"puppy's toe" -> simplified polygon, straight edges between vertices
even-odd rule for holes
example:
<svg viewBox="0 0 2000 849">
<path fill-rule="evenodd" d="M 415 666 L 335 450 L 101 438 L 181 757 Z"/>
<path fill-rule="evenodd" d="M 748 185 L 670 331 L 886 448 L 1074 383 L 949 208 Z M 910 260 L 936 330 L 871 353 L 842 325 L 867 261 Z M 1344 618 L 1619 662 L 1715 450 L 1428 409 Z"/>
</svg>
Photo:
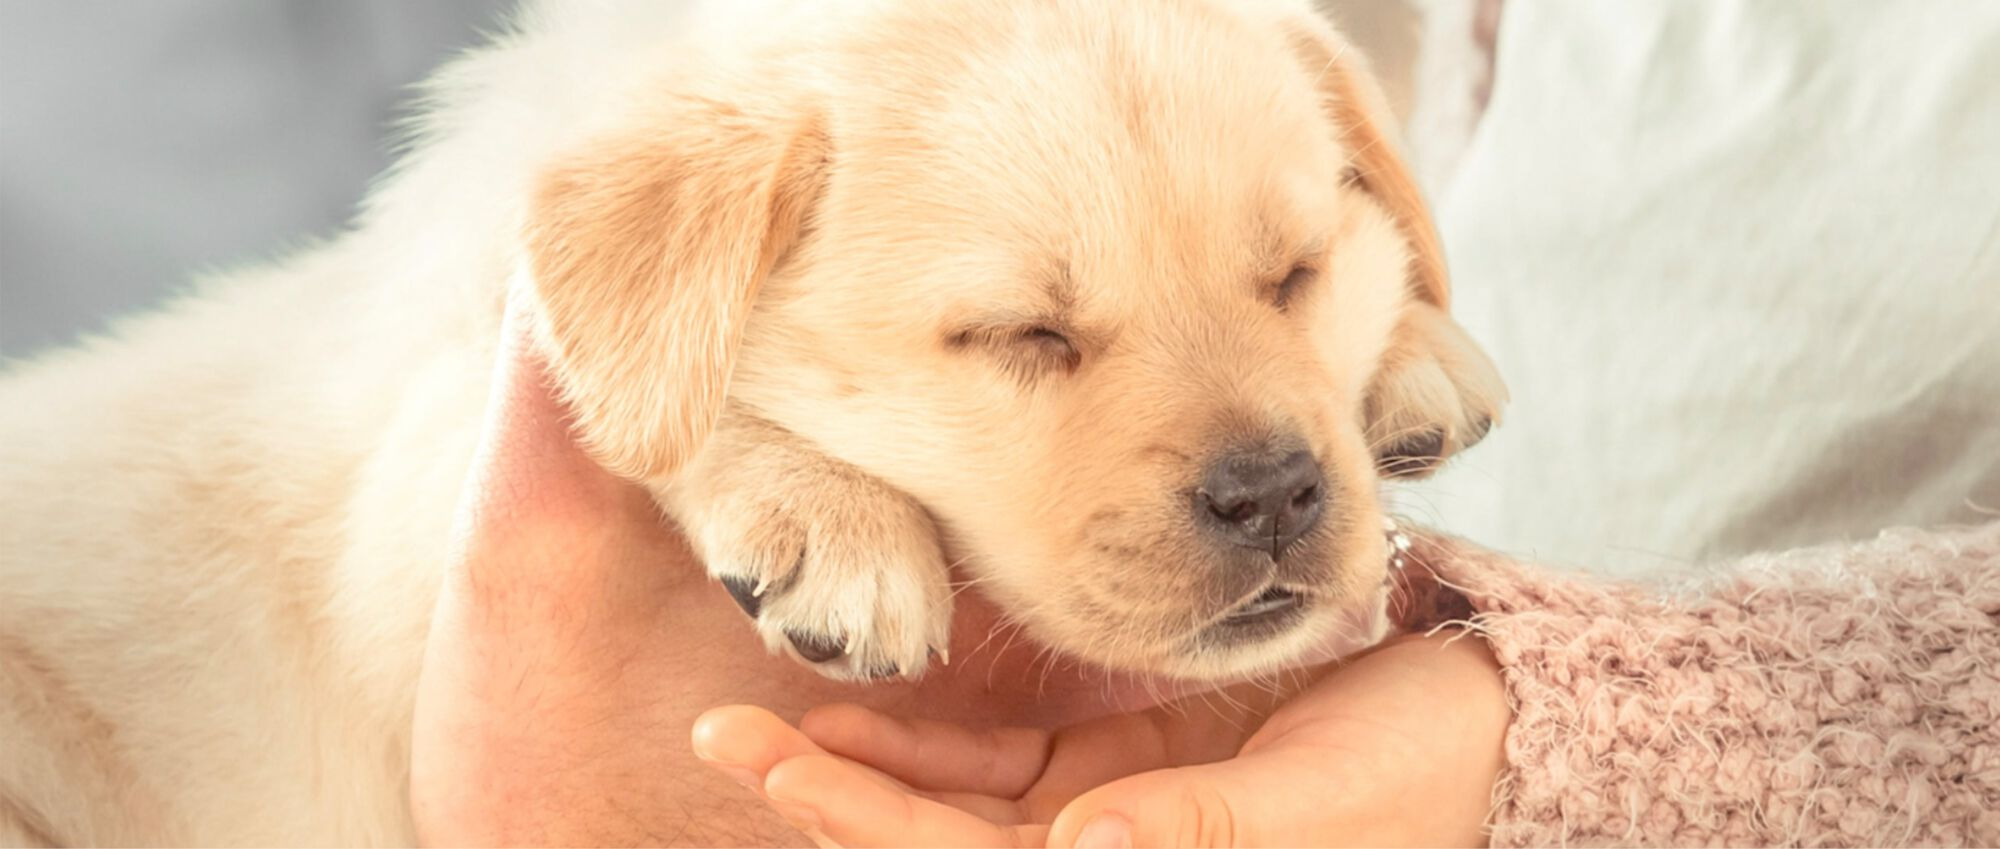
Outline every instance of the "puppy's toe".
<svg viewBox="0 0 2000 849">
<path fill-rule="evenodd" d="M 831 677 L 852 680 L 921 675 L 928 665 L 932 647 L 945 647 L 951 616 L 949 577 L 934 524 L 926 510 L 898 489 L 822 453 L 793 434 L 755 417 L 726 415 L 702 451 L 659 497 L 683 528 L 711 574 L 753 623 L 771 651 L 787 654 Z"/>
<path fill-rule="evenodd" d="M 749 510 L 710 511 L 690 531 L 711 572 L 747 616 L 771 651 L 787 654 L 830 677 L 847 681 L 920 676 L 948 637 L 951 605 L 948 573 L 929 516 L 911 500 L 883 485 L 868 485 L 814 493 L 803 508 L 795 500 L 785 512 Z"/>
<path fill-rule="evenodd" d="M 785 629 L 784 634 L 794 653 L 803 661 L 816 664 L 823 663 L 842 657 L 847 654 L 847 643 L 845 637 Z"/>
<path fill-rule="evenodd" d="M 719 579 L 728 593 L 745 614 L 753 618 L 757 617 L 761 608 L 761 594 L 748 578 L 737 576 L 726 576 Z"/>
<path fill-rule="evenodd" d="M 948 574 L 927 516 L 912 504 L 901 504 L 864 522 L 846 510 L 829 511 L 825 521 L 816 521 L 791 581 L 758 599 L 757 628 L 771 649 L 789 654 L 832 678 L 854 680 L 921 676 L 935 648 L 947 644 L 951 607 Z"/>
</svg>

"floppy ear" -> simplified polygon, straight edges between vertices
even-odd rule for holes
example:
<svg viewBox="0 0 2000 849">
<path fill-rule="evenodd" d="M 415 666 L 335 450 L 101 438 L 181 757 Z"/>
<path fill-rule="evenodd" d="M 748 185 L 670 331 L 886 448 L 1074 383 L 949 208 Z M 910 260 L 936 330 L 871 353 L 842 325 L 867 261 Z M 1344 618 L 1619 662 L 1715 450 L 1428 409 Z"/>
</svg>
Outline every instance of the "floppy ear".
<svg viewBox="0 0 2000 849">
<path fill-rule="evenodd" d="M 1389 213 L 1409 247 L 1409 281 L 1413 297 L 1444 309 L 1449 304 L 1449 282 L 1440 244 L 1427 205 L 1394 137 L 1394 117 L 1363 56 L 1317 17 L 1307 15 L 1290 21 L 1288 36 L 1309 73 L 1316 74 L 1323 105 L 1339 131 L 1350 156 L 1353 179 Z"/>
<path fill-rule="evenodd" d="M 1391 339 L 1363 402 L 1364 431 L 1379 473 L 1386 477 L 1415 478 L 1434 472 L 1443 460 L 1479 442 L 1498 420 L 1507 400 L 1507 390 L 1492 362 L 1463 329 L 1441 308 L 1422 303 L 1410 303 Z"/>
<path fill-rule="evenodd" d="M 823 127 L 812 113 L 789 103 L 736 103 L 682 95 L 640 122 L 609 135 L 560 162 L 541 178 L 526 228 L 527 267 L 542 314 L 542 333 L 559 387 L 574 411 L 582 443 L 609 471 L 633 479 L 655 479 L 678 470 L 706 439 L 723 408 L 737 348 L 761 283 L 798 236 L 820 185 L 829 148 Z"/>
<path fill-rule="evenodd" d="M 1445 458 L 1479 441 L 1498 418 L 1508 393 L 1489 359 L 1447 313 L 1451 292 L 1442 250 L 1427 206 L 1393 136 L 1393 117 L 1361 54 L 1344 42 L 1324 21 L 1309 13 L 1290 18 L 1286 35 L 1309 73 L 1315 74 L 1323 103 L 1351 156 L 1352 179 L 1392 217 L 1408 248 L 1408 300 L 1364 400 L 1365 432 L 1382 474 L 1406 478 L 1429 473 Z"/>
</svg>

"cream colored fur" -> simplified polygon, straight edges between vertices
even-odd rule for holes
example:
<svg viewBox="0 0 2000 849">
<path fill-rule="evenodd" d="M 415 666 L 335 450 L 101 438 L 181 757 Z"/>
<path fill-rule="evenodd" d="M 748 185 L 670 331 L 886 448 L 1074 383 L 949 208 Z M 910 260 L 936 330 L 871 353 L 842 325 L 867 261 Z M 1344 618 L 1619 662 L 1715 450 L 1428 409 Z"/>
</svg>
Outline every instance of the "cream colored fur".
<svg viewBox="0 0 2000 849">
<path fill-rule="evenodd" d="M 1243 0 L 810 4 L 734 2 L 703 7 L 634 1 L 547 3 L 524 12 L 515 33 L 441 71 L 405 161 L 379 185 L 353 231 L 265 268 L 225 276 L 101 338 L 10 368 L 0 383 L 0 843 L 375 844 L 411 841 L 405 789 L 411 696 L 453 510 L 479 425 L 504 291 L 517 278 L 540 298 L 544 337 L 594 455 L 660 494 L 717 575 L 771 584 L 759 627 L 777 648 L 786 626 L 840 633 L 850 648 L 830 674 L 919 673 L 949 624 L 947 551 L 1041 640 L 1112 666 L 1193 675 L 1239 674 L 1286 663 L 1380 600 L 1375 464 L 1411 433 L 1436 432 L 1440 454 L 1476 439 L 1505 397 L 1488 364 L 1445 314 L 1447 287 L 1427 218 L 1386 137 L 1364 70 L 1303 3 Z M 1237 601 L 1175 519 L 1191 464 L 1222 443 L 1280 431 L 1302 438 L 1328 470 L 1337 505 L 1289 576 L 1315 594 L 1315 615 L 1289 634 L 1248 648 L 1209 645 L 1198 627 Z M 1310 272 L 1281 311 L 1275 287 L 1296 263 Z M 1022 328 L 1061 321 L 1065 346 Z"/>
</svg>

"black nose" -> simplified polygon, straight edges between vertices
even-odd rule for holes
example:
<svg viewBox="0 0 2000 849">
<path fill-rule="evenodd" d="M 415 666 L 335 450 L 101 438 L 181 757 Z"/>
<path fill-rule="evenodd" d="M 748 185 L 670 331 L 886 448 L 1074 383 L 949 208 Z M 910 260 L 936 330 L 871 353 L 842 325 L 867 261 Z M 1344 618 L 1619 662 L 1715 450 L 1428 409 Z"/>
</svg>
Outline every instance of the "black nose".
<svg viewBox="0 0 2000 849">
<path fill-rule="evenodd" d="M 1195 497 L 1196 522 L 1230 543 L 1271 552 L 1274 557 L 1311 529 L 1321 516 L 1324 500 L 1324 479 L 1321 469 L 1309 452 L 1297 451 L 1289 453 L 1245 453 L 1228 455 L 1210 466 Z"/>
</svg>

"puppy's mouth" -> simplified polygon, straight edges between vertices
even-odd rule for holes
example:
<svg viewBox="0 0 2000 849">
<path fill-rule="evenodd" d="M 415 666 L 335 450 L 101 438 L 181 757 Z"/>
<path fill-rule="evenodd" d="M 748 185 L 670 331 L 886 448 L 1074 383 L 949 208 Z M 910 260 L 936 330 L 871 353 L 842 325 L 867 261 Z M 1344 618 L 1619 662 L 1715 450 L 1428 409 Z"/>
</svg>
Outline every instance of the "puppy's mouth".
<svg viewBox="0 0 2000 849">
<path fill-rule="evenodd" d="M 1376 591 L 1350 598 L 1348 592 L 1322 589 L 1314 576 L 1288 576 L 1281 570 L 1197 626 L 1181 662 L 1204 678 L 1228 677 L 1249 668 L 1260 668 L 1271 663 L 1298 664 L 1330 660 L 1365 647 L 1384 636 L 1386 626 L 1387 578 Z M 1410 541 L 1394 524 L 1385 521 L 1384 535 L 1390 566 L 1397 566 Z"/>
<path fill-rule="evenodd" d="M 1235 626 L 1250 625 L 1262 620 L 1282 616 L 1304 604 L 1303 598 L 1296 592 L 1280 587 L 1272 586 L 1227 614 L 1220 624 Z"/>
<path fill-rule="evenodd" d="M 1273 585 L 1226 612 L 1204 630 L 1224 642 L 1238 644 L 1260 640 L 1290 629 L 1304 617 L 1310 605 L 1309 600 L 1303 593 L 1283 587 Z"/>
</svg>

